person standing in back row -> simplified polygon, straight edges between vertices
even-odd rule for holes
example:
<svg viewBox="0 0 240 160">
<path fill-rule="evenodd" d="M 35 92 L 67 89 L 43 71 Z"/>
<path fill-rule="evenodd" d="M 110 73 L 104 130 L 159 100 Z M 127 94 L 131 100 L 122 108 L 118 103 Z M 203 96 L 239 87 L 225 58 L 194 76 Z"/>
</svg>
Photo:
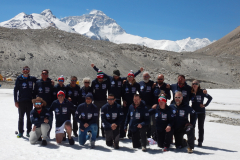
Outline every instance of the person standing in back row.
<svg viewBox="0 0 240 160">
<path fill-rule="evenodd" d="M 100 69 L 97 74 L 97 78 L 96 79 L 92 81 L 93 94 L 94 104 L 98 107 L 99 113 L 100 115 L 100 110 L 102 106 L 106 103 L 107 99 L 107 91 L 109 91 L 110 87 L 110 82 L 108 77 L 105 79 L 102 71 Z M 104 128 L 103 128 L 101 124 L 102 137 L 106 138 L 105 137 Z M 97 137 L 99 137 L 99 120 L 100 116 L 98 115 L 98 132 Z"/>
<path fill-rule="evenodd" d="M 58 80 L 58 84 L 56 84 L 53 88 L 53 100 L 56 100 L 57 98 L 57 94 L 60 90 L 64 92 L 66 95 L 66 86 L 64 84 L 64 79 L 63 75 L 59 77 Z"/>
<path fill-rule="evenodd" d="M 108 74 L 103 73 L 104 77 L 105 78 L 110 80 L 110 88 L 109 93 L 115 94 L 114 95 L 116 98 L 116 102 L 121 105 L 122 89 L 123 81 L 128 79 L 126 78 L 128 77 L 120 77 L 120 71 L 118 70 L 114 70 L 112 76 L 106 75 Z M 143 71 L 143 68 L 139 68 L 141 69 L 135 73 L 134 72 L 134 77 L 135 77 Z M 99 69 L 93 64 L 91 64 L 91 68 L 92 66 L 93 68 L 97 73 Z"/>
<path fill-rule="evenodd" d="M 44 107 L 49 110 L 54 98 L 53 97 L 53 87 L 52 82 L 50 78 L 48 78 L 49 72 L 48 70 L 42 70 L 41 79 L 37 81 L 35 86 L 34 89 L 34 97 L 41 97 L 45 102 L 46 100 L 47 105 Z M 53 115 L 51 112 L 49 116 L 49 120 L 48 124 L 50 125 L 50 129 L 48 135 L 50 139 L 50 132 L 52 127 Z"/>
<path fill-rule="evenodd" d="M 78 124 L 75 118 L 74 119 L 75 115 L 75 114 L 77 107 L 81 102 L 81 95 L 82 95 L 81 91 L 80 86 L 76 84 L 77 80 L 78 80 L 76 76 L 71 76 L 71 80 L 70 85 L 69 83 L 66 87 L 66 96 L 69 101 L 74 105 L 75 110 L 71 110 L 71 114 L 73 119 L 73 133 L 75 137 L 78 137 L 77 130 L 78 132 Z"/>
<path fill-rule="evenodd" d="M 122 90 L 123 106 L 124 119 L 126 119 L 126 117 L 129 107 L 133 102 L 133 98 L 136 93 L 137 95 L 137 90 L 138 92 L 140 91 L 140 87 L 139 83 L 137 83 L 134 77 L 134 73 L 131 71 L 128 73 L 127 80 L 123 85 Z M 124 138 L 126 136 L 126 132 L 124 132 L 124 122 L 120 127 L 120 138 Z M 132 134 L 130 129 L 128 133 L 128 138 L 132 139 L 131 138 Z"/>
<path fill-rule="evenodd" d="M 198 121 L 198 132 L 199 130 L 198 146 L 200 146 L 201 148 L 204 138 L 204 130 L 205 112 L 205 107 L 207 107 L 210 103 L 212 99 L 212 97 L 208 94 L 204 94 L 203 91 L 200 86 L 199 82 L 196 80 L 195 79 L 192 83 L 191 98 L 192 103 L 192 107 L 195 111 L 196 113 L 196 117 Z M 204 104 L 203 105 L 204 99 L 204 98 L 206 98 L 209 100 Z M 195 129 L 195 124 L 194 127 Z"/>
<path fill-rule="evenodd" d="M 33 85 L 36 81 L 36 78 L 31 76 L 30 75 L 30 69 L 28 66 L 24 66 L 26 67 L 23 67 L 22 72 L 23 74 L 18 77 L 17 78 L 15 83 L 14 92 L 14 97 L 15 105 L 18 109 L 19 115 L 18 125 L 18 129 L 19 133 L 18 133 L 17 137 L 20 138 L 23 136 L 24 128 L 23 130 L 24 122 L 24 116 L 26 112 L 27 123 L 26 125 L 27 131 L 26 136 L 29 137 L 29 134 L 32 128 L 32 125 L 30 119 L 30 113 L 33 107 L 32 101 L 33 93 Z"/>
</svg>

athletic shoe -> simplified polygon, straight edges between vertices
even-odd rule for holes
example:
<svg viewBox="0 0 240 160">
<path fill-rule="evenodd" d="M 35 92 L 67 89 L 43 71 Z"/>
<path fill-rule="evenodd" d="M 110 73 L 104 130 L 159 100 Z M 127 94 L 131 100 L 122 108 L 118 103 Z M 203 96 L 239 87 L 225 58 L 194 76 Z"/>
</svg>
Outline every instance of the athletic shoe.
<svg viewBox="0 0 240 160">
<path fill-rule="evenodd" d="M 42 140 L 42 145 L 45 146 L 47 145 L 47 141 L 46 140 Z"/>
<path fill-rule="evenodd" d="M 73 133 L 75 137 L 78 137 L 77 131 L 74 131 Z"/>
<path fill-rule="evenodd" d="M 17 136 L 17 138 L 19 138 L 23 137 L 23 133 L 19 133 Z"/>
<path fill-rule="evenodd" d="M 145 146 L 142 146 L 142 151 L 144 152 L 148 151 L 147 150 Z"/>
<path fill-rule="evenodd" d="M 198 142 L 198 146 L 201 147 L 202 147 L 202 142 Z"/>
<path fill-rule="evenodd" d="M 62 140 L 62 141 L 66 141 L 66 132 L 64 130 L 64 136 Z"/>
<path fill-rule="evenodd" d="M 68 137 L 68 140 L 70 145 L 74 145 L 74 141 L 75 142 L 72 137 L 70 140 Z"/>
<path fill-rule="evenodd" d="M 169 148 L 165 147 L 161 150 L 164 152 L 169 151 Z"/>
<path fill-rule="evenodd" d="M 95 148 L 95 141 L 91 141 L 91 149 Z"/>
<path fill-rule="evenodd" d="M 193 150 L 191 148 L 187 148 L 188 153 L 193 153 Z"/>
</svg>

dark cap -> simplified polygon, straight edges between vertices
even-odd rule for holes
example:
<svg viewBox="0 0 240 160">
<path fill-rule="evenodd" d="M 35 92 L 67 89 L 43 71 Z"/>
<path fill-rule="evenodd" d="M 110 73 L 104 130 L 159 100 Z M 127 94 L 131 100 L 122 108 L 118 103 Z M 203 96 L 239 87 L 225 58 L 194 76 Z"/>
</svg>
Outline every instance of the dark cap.
<svg viewBox="0 0 240 160">
<path fill-rule="evenodd" d="M 85 97 L 85 99 L 89 97 L 90 98 L 93 100 L 93 95 L 90 93 L 88 93 Z"/>
<path fill-rule="evenodd" d="M 114 70 L 113 72 L 113 76 L 120 76 L 120 71 L 118 70 Z"/>
</svg>

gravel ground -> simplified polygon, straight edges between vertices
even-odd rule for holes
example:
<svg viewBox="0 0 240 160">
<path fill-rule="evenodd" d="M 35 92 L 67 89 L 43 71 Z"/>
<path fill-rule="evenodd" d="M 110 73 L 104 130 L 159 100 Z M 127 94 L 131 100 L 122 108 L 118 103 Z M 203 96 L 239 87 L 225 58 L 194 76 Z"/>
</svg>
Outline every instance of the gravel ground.
<svg viewBox="0 0 240 160">
<path fill-rule="evenodd" d="M 206 112 L 206 115 L 214 118 L 218 118 L 218 120 L 210 120 L 210 122 L 214 122 L 227 124 L 229 125 L 240 126 L 240 119 L 227 117 L 223 117 L 215 114 L 211 112 Z M 238 114 L 240 115 L 240 111 L 231 111 L 231 113 Z"/>
</svg>

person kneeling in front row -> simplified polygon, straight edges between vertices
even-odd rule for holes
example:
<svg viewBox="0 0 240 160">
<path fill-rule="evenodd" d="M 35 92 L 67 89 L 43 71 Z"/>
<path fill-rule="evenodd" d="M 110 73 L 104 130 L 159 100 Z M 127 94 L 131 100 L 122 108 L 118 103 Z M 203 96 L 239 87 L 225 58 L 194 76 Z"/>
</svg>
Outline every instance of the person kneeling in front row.
<svg viewBox="0 0 240 160">
<path fill-rule="evenodd" d="M 141 99 L 139 94 L 135 94 L 133 100 L 133 104 L 129 107 L 126 119 L 124 129 L 126 133 L 127 129 L 128 122 L 129 124 L 129 129 L 132 133 L 132 138 L 133 148 L 138 148 L 142 147 L 142 151 L 146 152 L 146 147 L 147 141 L 146 132 L 147 132 L 150 121 L 148 109 L 147 108 L 143 102 L 141 102 Z M 140 141 L 141 138 L 141 143 Z"/>
<path fill-rule="evenodd" d="M 35 108 L 30 112 L 30 118 L 31 122 L 34 126 L 31 132 L 30 131 L 30 136 L 29 140 L 31 144 L 32 144 L 36 143 L 39 139 L 42 140 L 42 145 L 45 146 L 47 145 L 47 140 L 46 142 L 47 136 L 47 134 L 50 128 L 49 123 L 48 125 L 49 117 L 49 113 L 47 109 L 43 108 L 43 106 L 46 106 L 46 103 L 42 98 L 38 97 L 37 98 L 32 100 L 32 102 Z M 41 137 L 42 134 L 42 139 Z"/>
<path fill-rule="evenodd" d="M 172 128 L 174 123 L 174 119 L 175 115 L 172 110 L 166 103 L 166 97 L 163 95 L 161 95 L 158 100 L 158 106 L 156 103 L 149 111 L 150 115 L 155 114 L 156 125 L 155 125 L 157 136 L 157 141 L 158 145 L 164 152 L 169 150 L 170 144 L 172 140 L 173 131 Z"/>
<path fill-rule="evenodd" d="M 113 94 L 109 94 L 107 99 L 108 103 L 107 103 L 102 107 L 101 114 L 101 118 L 103 123 L 102 125 L 104 128 L 106 136 L 106 145 L 108 146 L 112 146 L 116 149 L 120 149 L 119 148 L 120 128 L 119 127 L 123 120 L 124 120 L 124 115 L 121 106 L 115 102 L 116 100 L 114 95 Z"/>
<path fill-rule="evenodd" d="M 98 118 L 98 109 L 96 105 L 92 104 L 93 97 L 91 93 L 88 93 L 85 97 L 85 103 L 80 104 L 77 108 L 77 109 L 75 113 L 75 119 L 80 123 L 79 134 L 78 140 L 80 145 L 84 145 L 85 144 L 87 140 L 89 140 L 91 145 L 91 148 L 95 148 L 95 143 L 97 135 L 98 128 L 97 124 Z"/>
<path fill-rule="evenodd" d="M 68 135 L 68 140 L 70 145 L 74 145 L 74 141 L 71 135 L 72 130 L 70 118 L 71 111 L 75 109 L 74 108 L 73 104 L 66 99 L 65 98 L 65 94 L 63 91 L 59 91 L 57 94 L 58 99 L 54 101 L 53 102 L 51 106 L 49 111 L 51 112 L 53 111 L 55 112 L 56 126 L 56 141 L 59 145 L 62 141 L 65 141 L 66 139 L 66 134 L 64 134 L 64 129 L 65 129 Z"/>
</svg>

